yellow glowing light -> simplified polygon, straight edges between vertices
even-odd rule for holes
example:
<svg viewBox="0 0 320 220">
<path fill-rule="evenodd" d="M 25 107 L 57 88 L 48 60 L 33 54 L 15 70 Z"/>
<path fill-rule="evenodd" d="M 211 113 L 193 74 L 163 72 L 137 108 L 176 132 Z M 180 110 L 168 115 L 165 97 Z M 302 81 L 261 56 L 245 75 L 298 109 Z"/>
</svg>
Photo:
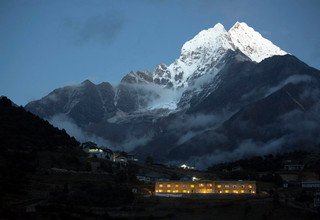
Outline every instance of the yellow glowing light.
<svg viewBox="0 0 320 220">
<path fill-rule="evenodd" d="M 244 193 L 246 191 L 242 190 L 241 189 L 241 193 Z"/>
<path fill-rule="evenodd" d="M 237 194 L 238 192 L 238 190 L 232 190 L 234 191 L 232 192 Z"/>
<path fill-rule="evenodd" d="M 167 190 L 167 192 L 171 192 L 171 190 Z"/>
<path fill-rule="evenodd" d="M 158 190 L 155 191 L 158 192 Z"/>
<path fill-rule="evenodd" d="M 183 193 L 186 193 L 187 191 L 188 190 L 183 190 Z"/>
<path fill-rule="evenodd" d="M 221 185 L 217 185 L 217 188 L 221 188 Z"/>
<path fill-rule="evenodd" d="M 200 185 L 199 183 L 199 187 L 203 187 L 205 185 L 201 183 Z"/>
<path fill-rule="evenodd" d="M 247 186 L 251 189 L 252 187 L 252 185 Z"/>
<path fill-rule="evenodd" d="M 255 193 L 255 191 L 252 191 L 252 193 Z"/>
<path fill-rule="evenodd" d="M 225 190 L 225 193 L 229 193 L 229 190 Z"/>
<path fill-rule="evenodd" d="M 208 187 L 212 187 L 212 184 L 207 184 Z"/>
<path fill-rule="evenodd" d="M 192 185 L 191 184 L 191 188 L 194 188 L 196 186 Z"/>
<path fill-rule="evenodd" d="M 162 188 L 161 190 L 160 188 L 159 192 L 163 192 Z"/>
<path fill-rule="evenodd" d="M 163 187 L 162 183 L 161 185 L 160 183 L 159 187 Z"/>
<path fill-rule="evenodd" d="M 175 187 L 179 187 L 178 183 L 177 185 L 176 183 Z"/>
</svg>

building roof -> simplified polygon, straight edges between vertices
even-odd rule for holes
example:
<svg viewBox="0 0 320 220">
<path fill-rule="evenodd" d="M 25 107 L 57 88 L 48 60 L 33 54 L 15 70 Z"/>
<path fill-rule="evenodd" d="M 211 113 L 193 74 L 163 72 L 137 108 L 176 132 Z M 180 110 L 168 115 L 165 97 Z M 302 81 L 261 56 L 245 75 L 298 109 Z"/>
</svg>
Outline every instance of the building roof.
<svg viewBox="0 0 320 220">
<path fill-rule="evenodd" d="M 201 182 L 199 183 L 204 182 L 257 182 L 253 180 L 199 180 L 195 181 L 185 180 L 169 180 L 167 181 L 157 181 L 160 182 L 192 182 L 194 183 Z"/>
</svg>

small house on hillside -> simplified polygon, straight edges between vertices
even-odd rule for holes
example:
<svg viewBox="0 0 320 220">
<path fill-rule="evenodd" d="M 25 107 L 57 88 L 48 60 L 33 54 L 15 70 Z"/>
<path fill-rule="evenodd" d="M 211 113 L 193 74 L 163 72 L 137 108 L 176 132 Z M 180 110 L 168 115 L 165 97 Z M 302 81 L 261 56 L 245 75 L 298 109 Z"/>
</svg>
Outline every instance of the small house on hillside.
<svg viewBox="0 0 320 220">
<path fill-rule="evenodd" d="M 126 164 L 128 161 L 127 156 L 129 155 L 126 152 L 122 151 L 115 151 L 113 155 L 112 161 L 114 162 Z"/>
<path fill-rule="evenodd" d="M 84 145 L 83 150 L 91 156 L 89 157 L 94 157 L 103 159 L 112 160 L 113 156 L 113 151 L 107 148 L 101 148 L 94 146 L 85 146 Z"/>
<path fill-rule="evenodd" d="M 320 181 L 305 181 L 301 182 L 301 187 L 304 188 L 320 188 Z"/>
<path fill-rule="evenodd" d="M 285 164 L 284 166 L 284 170 L 291 171 L 300 171 L 304 169 L 304 164 Z"/>
<path fill-rule="evenodd" d="M 127 160 L 132 161 L 138 161 L 137 157 L 133 154 L 127 154 Z"/>
<path fill-rule="evenodd" d="M 304 169 L 304 164 L 301 163 L 301 161 L 289 160 L 285 160 L 283 164 L 284 164 L 284 170 L 289 171 L 300 171 Z"/>
<path fill-rule="evenodd" d="M 169 180 L 168 176 L 160 173 L 152 172 L 148 172 L 146 173 L 140 173 L 136 175 L 136 177 L 139 181 L 147 183 L 155 182 L 160 181 L 169 181 Z"/>
</svg>

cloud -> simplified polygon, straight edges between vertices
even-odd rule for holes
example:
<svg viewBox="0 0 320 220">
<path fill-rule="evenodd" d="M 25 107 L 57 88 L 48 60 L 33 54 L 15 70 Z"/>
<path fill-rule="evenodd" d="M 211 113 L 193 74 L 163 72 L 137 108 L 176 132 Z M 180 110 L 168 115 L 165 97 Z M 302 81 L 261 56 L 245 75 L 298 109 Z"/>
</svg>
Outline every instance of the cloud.
<svg viewBox="0 0 320 220">
<path fill-rule="evenodd" d="M 263 98 L 268 96 L 280 89 L 284 87 L 286 85 L 290 83 L 294 84 L 298 84 L 304 82 L 310 82 L 315 79 L 308 75 L 301 75 L 295 74 L 297 75 L 293 75 L 283 80 L 279 83 L 276 85 L 272 87 L 263 87 L 255 88 L 251 91 L 248 93 L 244 94 L 241 98 L 242 101 L 251 101 L 256 100 L 263 97 Z"/>
<path fill-rule="evenodd" d="M 254 140 L 252 139 L 240 140 L 233 150 L 230 151 L 226 150 L 217 150 L 208 155 L 190 158 L 189 162 L 197 165 L 198 168 L 203 169 L 213 164 L 229 161 L 232 161 L 259 155 L 263 155 L 271 153 L 278 153 L 297 149 L 312 150 L 318 150 L 317 147 L 320 142 L 319 132 L 320 130 L 320 90 L 316 88 L 309 88 L 300 95 L 300 99 L 308 99 L 308 102 L 313 101 L 314 105 L 304 111 L 296 109 L 282 115 L 274 122 L 265 127 L 261 128 L 266 131 L 270 128 L 276 128 L 286 132 L 280 137 L 278 137 L 266 142 Z M 291 78 L 295 79 L 299 82 L 299 78 Z M 249 127 L 247 124 L 245 127 Z"/>
<path fill-rule="evenodd" d="M 287 84 L 291 83 L 293 84 L 297 84 L 303 82 L 308 82 L 312 81 L 313 78 L 307 75 L 293 75 L 289 77 L 281 82 L 276 86 L 271 88 L 266 92 L 265 97 L 269 96 L 272 93 L 280 89 Z"/>
<path fill-rule="evenodd" d="M 144 145 L 152 139 L 153 135 L 152 133 L 149 133 L 141 137 L 137 137 L 129 134 L 125 137 L 121 143 L 115 143 L 93 134 L 90 134 L 81 129 L 79 126 L 77 126 L 73 120 L 64 114 L 57 114 L 48 119 L 49 122 L 54 126 L 59 128 L 60 129 L 65 129 L 67 133 L 71 136 L 75 137 L 78 141 L 82 143 L 84 142 L 91 141 L 101 146 L 107 147 L 114 150 L 123 150 L 129 152 L 133 150 L 138 146 Z"/>
<path fill-rule="evenodd" d="M 97 42 L 101 44 L 110 44 L 116 37 L 122 29 L 124 24 L 124 19 L 122 15 L 118 13 L 112 12 L 106 12 L 108 13 L 88 17 L 84 20 L 72 18 L 65 19 L 64 23 L 64 27 L 72 32 L 73 38 L 76 44 L 81 45 L 92 42 Z"/>
<path fill-rule="evenodd" d="M 197 135 L 203 132 L 201 131 L 196 132 L 188 131 L 187 133 L 181 136 L 179 140 L 178 140 L 176 144 L 179 145 L 180 145 L 188 141 Z"/>
<path fill-rule="evenodd" d="M 197 130 L 210 127 L 211 128 L 218 125 L 219 123 L 225 119 L 225 115 L 213 115 L 207 114 L 209 115 L 203 114 L 194 114 L 192 115 L 188 115 L 179 118 L 169 125 L 168 129 L 170 130 L 187 131 L 193 130 Z"/>
<path fill-rule="evenodd" d="M 138 110 L 145 110 L 150 111 L 148 110 L 163 109 L 176 109 L 178 101 L 179 101 L 183 91 L 179 90 L 169 89 L 171 88 L 165 88 L 159 85 L 147 82 L 131 83 L 123 83 L 122 81 L 121 85 L 128 89 L 133 93 L 135 93 L 139 100 L 139 104 L 141 104 L 141 109 Z"/>
<path fill-rule="evenodd" d="M 48 119 L 48 120 L 52 125 L 57 127 L 60 129 L 65 129 L 67 133 L 71 136 L 75 137 L 78 141 L 83 143 L 84 142 L 91 141 L 99 145 L 100 146 L 104 146 L 110 148 L 114 147 L 113 146 L 109 141 L 95 135 L 91 134 L 89 134 L 84 131 L 78 126 L 76 125 L 72 119 L 63 114 L 57 114 Z"/>
<path fill-rule="evenodd" d="M 125 140 L 121 143 L 121 146 L 122 150 L 129 152 L 134 150 L 136 147 L 145 145 L 146 144 L 150 141 L 151 141 L 153 136 L 151 134 L 150 136 L 146 135 L 141 137 L 135 137 L 130 135 L 128 136 L 127 136 Z"/>
<path fill-rule="evenodd" d="M 232 151 L 224 151 L 218 150 L 213 153 L 209 155 L 200 157 L 192 158 L 193 162 L 197 168 L 201 169 L 205 169 L 210 165 L 224 162 L 237 160 L 254 156 L 261 155 L 265 155 L 270 153 L 274 153 L 281 150 L 281 147 L 286 143 L 286 137 L 280 137 L 280 138 L 272 140 L 266 143 L 260 142 L 256 142 L 250 139 L 245 140 L 240 143 L 239 147 L 238 147 Z"/>
</svg>

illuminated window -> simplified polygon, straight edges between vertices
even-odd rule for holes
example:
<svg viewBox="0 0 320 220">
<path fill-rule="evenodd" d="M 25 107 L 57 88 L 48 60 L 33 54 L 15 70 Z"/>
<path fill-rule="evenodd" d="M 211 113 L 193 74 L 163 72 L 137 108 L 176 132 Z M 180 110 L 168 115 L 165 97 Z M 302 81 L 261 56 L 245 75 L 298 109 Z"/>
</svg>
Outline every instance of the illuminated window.
<svg viewBox="0 0 320 220">
<path fill-rule="evenodd" d="M 252 193 L 255 193 L 254 189 L 253 191 L 252 189 Z"/>
<path fill-rule="evenodd" d="M 203 187 L 205 185 L 201 183 L 200 185 L 199 183 L 199 187 Z"/>
<path fill-rule="evenodd" d="M 158 192 L 158 190 L 155 191 Z"/>
<path fill-rule="evenodd" d="M 189 189 L 187 192 L 188 193 L 190 193 Z"/>
<path fill-rule="evenodd" d="M 241 193 L 244 193 L 246 191 L 242 190 L 241 189 Z"/>
<path fill-rule="evenodd" d="M 222 193 L 222 190 L 220 190 L 217 192 Z"/>
<path fill-rule="evenodd" d="M 225 190 L 225 193 L 229 193 L 229 190 Z"/>
<path fill-rule="evenodd" d="M 232 190 L 234 191 L 232 192 L 237 194 L 238 192 L 238 190 Z"/>
<path fill-rule="evenodd" d="M 221 188 L 221 185 L 217 185 L 217 188 Z"/>
<path fill-rule="evenodd" d="M 167 190 L 167 192 L 171 192 L 171 190 Z"/>
<path fill-rule="evenodd" d="M 176 183 L 175 187 L 179 187 L 178 183 L 177 185 Z"/>
<path fill-rule="evenodd" d="M 169 184 L 167 184 L 167 188 L 170 188 L 172 186 Z"/>
<path fill-rule="evenodd" d="M 161 183 L 159 186 L 160 188 L 164 186 L 162 185 Z"/>
<path fill-rule="evenodd" d="M 212 187 L 212 184 L 207 184 L 207 187 Z"/>
<path fill-rule="evenodd" d="M 163 192 L 162 188 L 161 190 L 160 188 L 159 192 Z"/>
<path fill-rule="evenodd" d="M 225 188 L 229 188 L 229 185 L 225 185 Z"/>
<path fill-rule="evenodd" d="M 191 187 L 192 188 L 196 187 L 192 184 Z"/>
<path fill-rule="evenodd" d="M 252 187 L 252 185 L 247 186 L 251 189 Z"/>
<path fill-rule="evenodd" d="M 183 190 L 183 193 L 186 193 L 187 191 L 188 190 Z"/>
</svg>

